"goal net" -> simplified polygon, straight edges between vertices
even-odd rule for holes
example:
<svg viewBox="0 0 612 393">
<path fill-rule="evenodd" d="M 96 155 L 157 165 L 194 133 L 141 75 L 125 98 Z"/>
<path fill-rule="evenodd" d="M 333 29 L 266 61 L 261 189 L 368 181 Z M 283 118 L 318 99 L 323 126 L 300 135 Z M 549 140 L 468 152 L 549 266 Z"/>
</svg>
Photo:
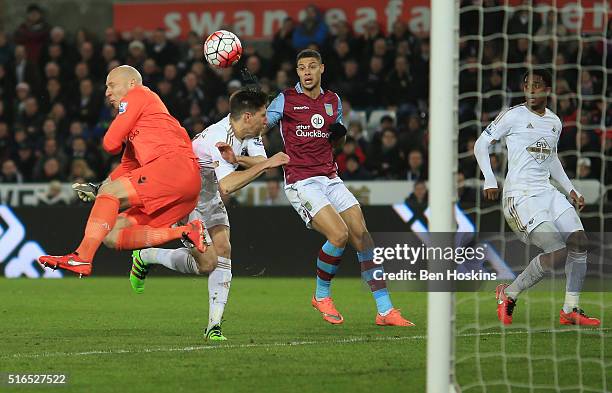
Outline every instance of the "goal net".
<svg viewBox="0 0 612 393">
<path fill-rule="evenodd" d="M 590 240 L 587 279 L 579 303 L 586 313 L 601 319 L 602 327 L 590 328 L 559 325 L 559 313 L 565 297 L 565 275 L 562 267 L 532 289 L 522 293 L 515 308 L 513 325 L 502 326 L 497 319 L 494 290 L 456 294 L 454 308 L 454 379 L 460 392 L 611 392 L 612 387 L 612 296 L 609 290 L 612 237 L 607 234 L 612 224 L 611 194 L 612 174 L 612 58 L 611 3 L 607 0 L 470 0 L 460 2 L 460 58 L 458 114 L 459 120 L 459 171 L 465 176 L 466 184 L 474 187 L 473 200 L 459 194 L 461 205 L 473 219 L 477 231 L 495 233 L 498 239 L 493 244 L 499 260 L 518 275 L 540 250 L 526 248 L 521 257 L 516 258 L 516 252 L 521 246 L 505 223 L 500 202 L 491 203 L 483 200 L 478 166 L 473 157 L 474 140 L 502 109 L 523 102 L 521 77 L 528 69 L 545 68 L 552 73 L 553 83 L 549 106 L 564 122 L 557 152 L 575 187 L 585 196 L 588 205 L 580 215 Z M 506 148 L 499 143 L 492 155 L 492 164 L 501 184 L 507 165 Z"/>
</svg>

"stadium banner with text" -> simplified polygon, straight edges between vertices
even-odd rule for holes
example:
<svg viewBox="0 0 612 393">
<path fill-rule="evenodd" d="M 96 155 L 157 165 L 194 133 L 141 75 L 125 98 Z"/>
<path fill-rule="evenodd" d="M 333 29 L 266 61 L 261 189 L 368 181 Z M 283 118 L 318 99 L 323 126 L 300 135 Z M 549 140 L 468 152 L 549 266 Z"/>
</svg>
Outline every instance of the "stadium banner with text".
<svg viewBox="0 0 612 393">
<path fill-rule="evenodd" d="M 489 213 L 481 218 L 481 229 L 488 232 L 475 233 L 474 216 L 465 213 L 460 206 L 455 207 L 460 234 L 451 234 L 439 240 L 427 232 L 426 218 L 407 206 L 364 206 L 363 211 L 368 227 L 376 241 L 375 262 L 384 262 L 385 272 L 394 274 L 388 286 L 408 290 L 429 290 L 426 279 L 413 280 L 408 272 L 425 270 L 429 247 L 450 246 L 454 250 L 450 258 L 461 263 L 457 265 L 463 278 L 468 277 L 467 283 L 451 288 L 455 290 L 484 290 L 493 279 L 509 279 L 529 261 L 529 252 L 509 229 L 500 235 L 499 229 L 503 219 L 499 211 Z M 277 277 L 296 276 L 309 277 L 314 274 L 316 257 L 324 239 L 315 231 L 307 230 L 300 218 L 291 207 L 235 207 L 228 209 L 231 225 L 233 272 L 239 276 L 262 276 Z M 13 208 L 0 204 L 0 277 L 56 278 L 73 275 L 41 268 L 36 261 L 41 254 L 61 255 L 74 249 L 81 240 L 90 209 L 84 206 L 38 207 Z M 610 250 L 599 248 L 605 244 L 612 244 L 612 234 L 598 234 L 599 224 L 594 218 L 582 220 L 590 238 L 589 270 L 602 273 L 597 278 L 610 273 Z M 130 253 L 111 250 L 101 245 L 94 264 L 94 276 L 127 276 L 131 266 Z M 360 269 L 354 253 L 350 247 L 343 255 L 341 275 L 348 277 L 359 277 Z M 486 260 L 476 258 L 481 244 L 486 244 Z M 151 275 L 170 275 L 175 274 L 164 268 L 156 268 Z M 473 279 L 473 273 L 479 269 L 496 275 L 478 275 Z M 182 247 L 179 241 L 162 246 L 166 248 Z M 443 285 L 445 291 L 452 282 L 443 280 L 435 284 Z M 465 251 L 469 247 L 476 249 L 473 253 Z M 446 248 L 441 257 L 446 257 Z"/>
<path fill-rule="evenodd" d="M 244 39 L 270 39 L 279 28 L 284 18 L 291 17 L 297 20 L 303 17 L 305 8 L 314 3 L 324 14 L 325 20 L 331 27 L 336 20 L 348 20 L 356 34 L 362 34 L 367 23 L 376 19 L 384 31 L 391 31 L 394 22 L 399 19 L 407 22 L 409 29 L 416 34 L 427 33 L 430 29 L 430 9 L 428 0 L 412 0 L 408 1 L 394 0 L 379 1 L 363 0 L 294 0 L 290 1 L 272 0 L 209 0 L 194 2 L 127 2 L 115 3 L 113 7 L 114 27 L 120 31 L 130 31 L 135 28 L 141 28 L 149 31 L 158 28 L 164 28 L 170 37 L 185 37 L 191 30 L 202 36 L 206 36 L 222 28 L 228 28 Z M 571 31 L 601 31 L 607 22 L 606 12 L 609 16 L 612 11 L 605 0 L 543 0 L 536 3 L 535 11 L 544 14 L 550 9 L 550 4 L 555 4 L 558 10 L 561 23 Z M 509 4 L 513 6 L 521 5 L 521 0 L 510 0 Z"/>
<path fill-rule="evenodd" d="M 62 184 L 61 190 L 57 195 L 49 196 L 49 183 L 29 183 L 27 184 L 0 184 L 0 202 L 14 207 L 25 206 L 35 206 L 59 204 L 69 204 L 75 202 L 76 195 L 69 184 Z M 413 192 L 414 182 L 410 181 L 351 181 L 345 183 L 348 189 L 355 195 L 362 205 L 389 205 L 405 199 Z M 250 184 L 232 194 L 236 201 L 242 205 L 249 206 L 274 205 L 289 206 L 290 204 L 285 195 L 282 182 L 275 182 L 276 184 L 258 181 Z"/>
</svg>

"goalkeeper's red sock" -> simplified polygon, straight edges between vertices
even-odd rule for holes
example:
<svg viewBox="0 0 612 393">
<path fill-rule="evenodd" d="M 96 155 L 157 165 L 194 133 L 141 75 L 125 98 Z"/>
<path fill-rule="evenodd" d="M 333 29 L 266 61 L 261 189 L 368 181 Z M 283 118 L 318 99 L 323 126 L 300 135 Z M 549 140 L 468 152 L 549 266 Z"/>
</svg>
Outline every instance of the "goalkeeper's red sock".
<svg viewBox="0 0 612 393">
<path fill-rule="evenodd" d="M 145 225 L 138 225 L 119 230 L 116 249 L 120 250 L 130 250 L 153 247 L 159 245 L 181 238 L 183 233 L 186 233 L 190 231 L 190 226 L 183 226 L 171 228 L 156 228 Z"/>
<path fill-rule="evenodd" d="M 118 198 L 113 195 L 107 194 L 102 194 L 97 197 L 88 219 L 83 240 L 76 251 L 81 258 L 86 261 L 92 261 L 97 250 L 104 239 L 113 228 L 117 218 L 120 204 Z"/>
</svg>

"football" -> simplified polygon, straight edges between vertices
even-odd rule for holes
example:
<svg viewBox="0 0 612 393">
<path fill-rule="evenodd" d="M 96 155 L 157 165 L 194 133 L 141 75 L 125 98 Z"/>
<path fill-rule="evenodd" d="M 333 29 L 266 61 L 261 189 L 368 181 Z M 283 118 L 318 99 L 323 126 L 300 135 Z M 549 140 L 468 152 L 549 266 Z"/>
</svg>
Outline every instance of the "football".
<svg viewBox="0 0 612 393">
<path fill-rule="evenodd" d="M 206 40 L 204 44 L 204 55 L 208 63 L 214 66 L 222 68 L 232 67 L 240 58 L 242 54 L 242 46 L 240 40 L 234 33 L 224 30 L 220 30 L 211 34 Z"/>
</svg>

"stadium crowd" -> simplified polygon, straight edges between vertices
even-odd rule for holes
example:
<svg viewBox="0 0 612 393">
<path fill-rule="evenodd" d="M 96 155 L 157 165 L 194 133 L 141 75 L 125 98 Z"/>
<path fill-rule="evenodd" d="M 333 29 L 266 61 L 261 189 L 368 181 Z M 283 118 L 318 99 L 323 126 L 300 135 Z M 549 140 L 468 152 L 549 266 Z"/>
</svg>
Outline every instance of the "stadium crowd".
<svg viewBox="0 0 612 393">
<path fill-rule="evenodd" d="M 427 180 L 427 139 L 429 60 L 429 40 L 427 35 L 412 33 L 404 22 L 398 20 L 387 35 L 376 21 L 368 23 L 363 34 L 355 34 L 347 21 L 328 26 L 315 6 L 308 7 L 303 22 L 286 19 L 269 44 L 272 57 L 262 56 L 253 45 L 247 45 L 239 66 L 228 69 L 214 69 L 203 61 L 202 37 L 193 32 L 184 40 L 168 40 L 164 30 L 119 32 L 109 27 L 100 38 L 84 29 L 69 32 L 45 19 L 45 11 L 33 3 L 25 11 L 25 19 L 14 32 L 0 31 L 0 183 L 101 181 L 116 161 L 102 152 L 100 141 L 115 114 L 104 98 L 105 76 L 110 69 L 124 63 L 134 66 L 142 73 L 144 84 L 158 93 L 170 111 L 193 136 L 229 113 L 228 95 L 245 84 L 239 71 L 244 66 L 258 78 L 261 89 L 273 96 L 296 83 L 294 61 L 297 51 L 309 47 L 322 51 L 325 64 L 323 86 L 337 92 L 343 100 L 345 122 L 349 131 L 347 143 L 337 155 L 338 168 L 344 180 L 390 179 Z M 552 11 L 544 17 L 519 7 L 511 14 L 497 7 L 497 0 L 484 0 L 484 19 L 472 5 L 481 4 L 479 0 L 464 1 L 461 16 L 459 123 L 460 181 L 480 176 L 472 153 L 474 142 L 482 128 L 495 117 L 502 107 L 521 102 L 521 76 L 528 63 L 556 68 L 553 107 L 564 122 L 560 148 L 564 164 L 572 177 L 601 179 L 610 183 L 611 164 L 601 158 L 612 154 L 612 126 L 612 107 L 605 98 L 612 96 L 611 84 L 605 86 L 606 70 L 612 68 L 610 41 L 610 24 L 604 33 L 581 37 L 566 30 Z M 264 142 L 269 155 L 283 149 L 278 131 L 269 131 Z M 494 170 L 502 177 L 504 169 L 504 156 L 494 154 Z M 413 199 L 422 201 L 427 192 L 420 182 Z M 532 40 L 520 35 L 534 33 Z M 508 33 L 508 41 L 497 33 Z M 473 193 L 467 192 L 465 198 L 473 198 Z"/>
</svg>

